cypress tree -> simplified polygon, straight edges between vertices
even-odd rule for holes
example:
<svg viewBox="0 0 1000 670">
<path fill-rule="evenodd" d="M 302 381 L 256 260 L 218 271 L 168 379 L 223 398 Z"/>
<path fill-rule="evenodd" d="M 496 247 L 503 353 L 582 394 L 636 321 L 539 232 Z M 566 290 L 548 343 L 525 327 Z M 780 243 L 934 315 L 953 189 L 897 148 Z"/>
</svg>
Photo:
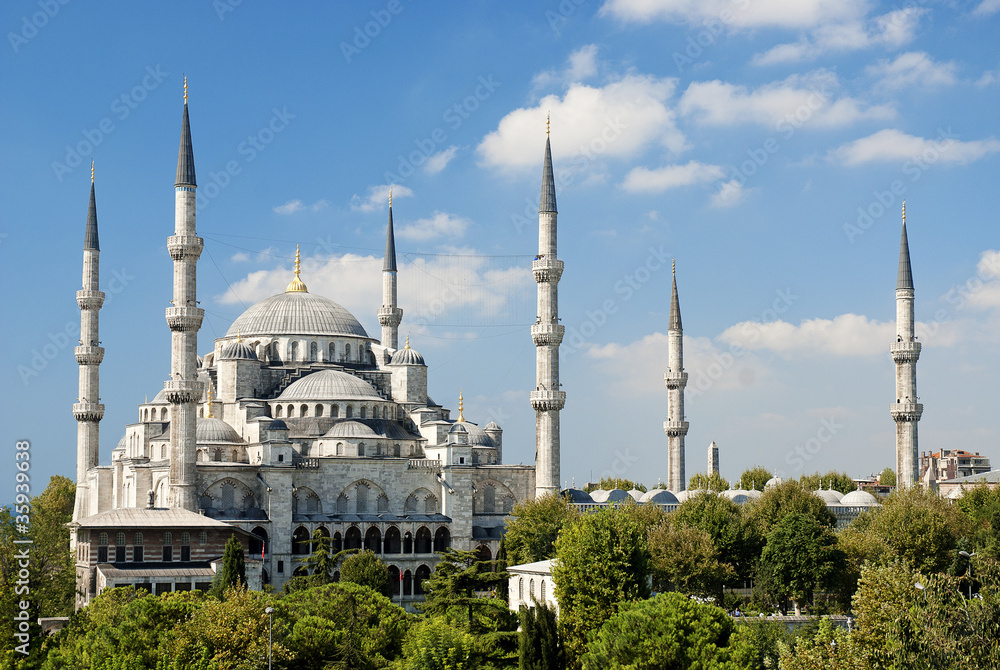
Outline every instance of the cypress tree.
<svg viewBox="0 0 1000 670">
<path fill-rule="evenodd" d="M 520 611 L 521 631 L 519 642 L 519 670 L 563 670 L 566 666 L 565 654 L 558 630 L 556 612 L 543 603 L 539 603 L 533 608 L 522 607 Z"/>
<path fill-rule="evenodd" d="M 216 576 L 211 593 L 221 598 L 228 587 L 246 586 L 245 559 L 242 544 L 233 533 L 229 538 L 225 547 L 222 566 Z"/>
</svg>

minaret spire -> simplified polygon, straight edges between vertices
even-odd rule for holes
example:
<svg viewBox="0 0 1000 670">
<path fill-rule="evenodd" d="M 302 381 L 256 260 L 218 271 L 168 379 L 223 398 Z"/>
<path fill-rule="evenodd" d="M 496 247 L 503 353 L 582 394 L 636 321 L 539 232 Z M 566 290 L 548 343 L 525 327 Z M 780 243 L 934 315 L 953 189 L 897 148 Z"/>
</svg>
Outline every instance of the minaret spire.
<svg viewBox="0 0 1000 670">
<path fill-rule="evenodd" d="M 99 382 L 99 368 L 105 352 L 99 341 L 99 312 L 106 296 L 99 288 L 99 258 L 100 254 L 94 176 L 94 164 L 92 163 L 90 196 L 83 249 L 83 266 L 82 289 L 75 294 L 81 313 L 80 341 L 74 352 L 79 366 L 79 390 L 77 402 L 73 406 L 74 416 L 78 423 L 77 454 L 77 484 L 73 520 L 78 520 L 99 511 L 95 500 L 91 499 L 88 471 L 97 466 L 99 461 L 99 424 L 104 414 L 104 405 L 100 403 Z"/>
<path fill-rule="evenodd" d="M 549 132 L 548 118 L 546 124 L 546 139 L 539 211 L 539 250 L 532 266 L 538 294 L 538 313 L 536 322 L 531 328 L 532 339 L 536 347 L 536 387 L 529 395 L 531 404 L 536 413 L 536 498 L 551 494 L 557 494 L 560 488 L 560 410 L 564 407 L 566 395 L 559 380 L 559 348 L 564 335 L 564 326 L 558 323 L 558 284 L 564 268 L 563 262 L 557 259 L 557 211 Z"/>
<path fill-rule="evenodd" d="M 382 328 L 381 341 L 382 346 L 391 349 L 398 349 L 398 327 L 401 321 L 403 311 L 397 305 L 397 270 L 392 209 L 392 190 L 390 185 L 389 194 L 389 205 L 385 252 L 383 266 L 383 304 L 377 314 L 379 322 Z"/>
<path fill-rule="evenodd" d="M 920 480 L 918 453 L 918 423 L 922 415 L 923 405 L 917 401 L 916 376 L 916 363 L 919 358 L 921 347 L 915 336 L 914 301 L 914 288 L 907 237 L 904 201 L 902 213 L 902 227 L 896 291 L 896 340 L 889 348 L 896 366 L 896 402 L 889 408 L 896 425 L 896 457 L 897 487 L 906 488 L 916 485 Z"/>
<path fill-rule="evenodd" d="M 193 511 L 197 510 L 196 475 L 196 405 L 201 399 L 203 388 L 197 377 L 197 335 L 203 319 L 203 310 L 197 306 L 197 261 L 203 249 L 203 241 L 196 233 L 196 178 L 188 109 L 187 81 L 185 76 L 185 93 L 175 187 L 175 233 L 167 238 L 167 249 L 173 261 L 173 293 L 172 306 L 166 309 L 166 319 L 171 332 L 171 378 L 165 383 L 166 399 L 171 403 L 170 426 L 170 460 L 169 481 L 172 506 Z"/>
<path fill-rule="evenodd" d="M 685 462 L 685 438 L 690 424 L 685 420 L 684 407 L 684 391 L 688 378 L 683 366 L 683 334 L 676 278 L 676 266 L 675 261 L 672 265 L 672 282 L 668 331 L 668 368 L 664 376 L 665 384 L 668 390 L 667 417 L 663 425 L 668 439 L 668 462 L 667 489 L 676 494 L 686 489 Z"/>
</svg>

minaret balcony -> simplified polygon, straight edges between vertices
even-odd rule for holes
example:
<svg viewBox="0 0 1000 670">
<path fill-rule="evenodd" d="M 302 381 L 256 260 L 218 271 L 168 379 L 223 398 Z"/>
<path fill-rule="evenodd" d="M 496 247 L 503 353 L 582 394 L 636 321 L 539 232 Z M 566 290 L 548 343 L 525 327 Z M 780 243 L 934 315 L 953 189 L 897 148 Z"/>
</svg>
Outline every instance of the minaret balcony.
<svg viewBox="0 0 1000 670">
<path fill-rule="evenodd" d="M 551 283 L 558 282 L 563 272 L 564 266 L 563 261 L 556 259 L 540 258 L 532 262 L 532 269 L 536 283 Z"/>
<path fill-rule="evenodd" d="M 76 346 L 74 351 L 77 362 L 81 365 L 99 365 L 103 360 L 105 351 L 103 347 L 95 346 Z"/>
<path fill-rule="evenodd" d="M 203 384 L 195 380 L 169 380 L 164 383 L 165 396 L 168 402 L 174 404 L 192 403 L 200 401 L 203 389 Z"/>
<path fill-rule="evenodd" d="M 201 237 L 193 235 L 175 235 L 167 237 L 167 249 L 172 259 L 176 261 L 187 259 L 193 259 L 197 260 L 201 255 L 204 243 Z"/>
<path fill-rule="evenodd" d="M 560 324 L 548 324 L 538 323 L 531 326 L 531 334 L 535 346 L 556 346 L 560 345 L 564 337 L 565 327 Z"/>
<path fill-rule="evenodd" d="M 403 310 L 399 308 L 387 307 L 380 307 L 377 312 L 377 317 L 380 325 L 385 326 L 398 326 L 401 321 Z"/>
<path fill-rule="evenodd" d="M 97 310 L 101 308 L 105 299 L 105 293 L 102 291 L 79 290 L 76 294 L 76 299 L 81 310 L 87 309 L 92 310 Z"/>
<path fill-rule="evenodd" d="M 912 422 L 919 421 L 923 411 L 923 407 L 922 403 L 908 402 L 898 402 L 890 406 L 890 412 L 893 419 L 897 422 Z"/>
<path fill-rule="evenodd" d="M 890 345 L 890 352 L 895 363 L 915 362 L 919 357 L 921 349 L 921 343 L 915 341 L 899 341 L 895 342 Z"/>
<path fill-rule="evenodd" d="M 189 332 L 198 330 L 202 324 L 204 313 L 203 309 L 195 307 L 168 307 L 165 311 L 167 323 L 171 331 Z"/>
<path fill-rule="evenodd" d="M 82 402 L 84 403 L 74 403 L 73 408 L 73 413 L 76 420 L 84 422 L 98 422 L 103 418 L 105 410 L 105 405 L 98 403 Z"/>
<path fill-rule="evenodd" d="M 533 409 L 540 411 L 561 410 L 565 405 L 566 392 L 562 391 L 540 390 L 534 390 L 529 393 L 529 398 Z"/>
<path fill-rule="evenodd" d="M 686 386 L 688 379 L 688 373 L 681 371 L 683 372 L 668 372 L 664 374 L 664 378 L 665 384 L 668 389 L 682 389 Z"/>
<path fill-rule="evenodd" d="M 668 437 L 672 437 L 685 436 L 689 429 L 689 422 L 685 421 L 665 421 L 663 424 L 664 430 Z"/>
</svg>

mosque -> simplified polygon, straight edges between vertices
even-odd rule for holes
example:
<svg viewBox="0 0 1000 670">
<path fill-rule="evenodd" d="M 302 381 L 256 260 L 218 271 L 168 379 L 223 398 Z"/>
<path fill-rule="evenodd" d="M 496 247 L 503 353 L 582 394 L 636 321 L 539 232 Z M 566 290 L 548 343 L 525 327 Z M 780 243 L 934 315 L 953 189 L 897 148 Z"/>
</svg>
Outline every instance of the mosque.
<svg viewBox="0 0 1000 670">
<path fill-rule="evenodd" d="M 268 584 L 278 589 L 295 574 L 303 574 L 315 532 L 329 539 L 334 550 L 368 547 L 388 563 L 396 599 L 403 604 L 422 598 L 421 585 L 446 547 L 477 551 L 487 560 L 496 555 L 505 518 L 517 502 L 559 490 L 559 413 L 566 400 L 559 381 L 558 351 L 565 328 L 557 320 L 557 286 L 564 265 L 556 256 L 556 203 L 550 144 L 546 137 L 539 219 L 539 250 L 531 269 L 538 286 L 538 317 L 531 330 L 538 360 L 536 385 L 529 398 L 536 415 L 536 466 L 503 464 L 503 429 L 493 421 L 482 427 L 465 416 L 460 389 L 457 416 L 428 396 L 427 363 L 408 340 L 400 348 L 397 334 L 404 312 L 397 304 L 397 270 L 390 194 L 382 278 L 383 300 L 377 311 L 381 337 L 371 337 L 353 314 L 333 300 L 309 291 L 296 253 L 295 270 L 285 291 L 252 305 L 200 356 L 197 337 L 203 317 L 196 290 L 197 261 L 204 245 L 195 228 L 196 178 L 186 84 L 175 186 L 175 231 L 166 241 L 173 264 L 173 299 L 165 314 L 171 334 L 171 373 L 158 394 L 142 404 L 111 454 L 111 465 L 99 465 L 99 424 L 104 412 L 99 393 L 99 367 L 103 357 L 97 320 L 104 297 L 99 285 L 99 240 L 93 170 L 83 257 L 83 288 L 76 293 L 81 312 L 81 339 L 75 352 L 80 372 L 79 396 L 72 409 L 78 424 L 77 495 L 71 529 L 77 560 L 78 608 L 105 588 L 130 584 L 156 593 L 208 588 L 226 542 L 234 533 L 244 546 L 251 588 Z"/>
</svg>

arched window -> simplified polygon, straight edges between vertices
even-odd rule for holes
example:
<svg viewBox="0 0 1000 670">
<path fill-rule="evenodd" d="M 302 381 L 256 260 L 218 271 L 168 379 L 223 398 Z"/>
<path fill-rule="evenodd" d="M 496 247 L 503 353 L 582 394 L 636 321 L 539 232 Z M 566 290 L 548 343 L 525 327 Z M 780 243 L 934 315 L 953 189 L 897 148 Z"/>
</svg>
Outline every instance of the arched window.
<svg viewBox="0 0 1000 670">
<path fill-rule="evenodd" d="M 116 546 L 124 546 L 126 542 L 126 537 L 124 532 L 118 532 L 116 535 Z"/>
<path fill-rule="evenodd" d="M 235 486 L 231 483 L 227 483 L 223 485 L 221 490 L 222 508 L 224 510 L 230 510 L 235 508 Z"/>
<path fill-rule="evenodd" d="M 378 554 L 382 554 L 382 548 L 381 533 L 377 526 L 371 526 L 366 533 L 364 548 Z"/>
<path fill-rule="evenodd" d="M 290 404 L 287 407 L 287 417 L 289 418 L 293 418 L 294 416 L 294 406 Z"/>
<path fill-rule="evenodd" d="M 540 581 L 540 601 L 544 603 L 546 595 L 545 590 L 546 592 L 546 582 L 543 577 Z"/>
<path fill-rule="evenodd" d="M 351 354 L 351 346 L 349 343 L 345 344 L 345 361 L 350 362 Z"/>
<path fill-rule="evenodd" d="M 308 416 L 308 407 L 306 404 L 302 404 L 299 409 L 300 409 L 300 411 L 299 416 L 304 417 Z"/>
<path fill-rule="evenodd" d="M 345 549 L 362 549 L 362 538 L 360 529 L 356 526 L 352 526 L 345 532 Z"/>
<path fill-rule="evenodd" d="M 518 599 L 522 601 L 524 600 L 524 581 L 523 577 L 518 579 Z"/>
<path fill-rule="evenodd" d="M 105 532 L 101 532 L 98 537 L 98 546 L 108 546 L 108 534 Z"/>
<path fill-rule="evenodd" d="M 365 419 L 363 418 L 367 418 L 367 410 L 366 406 L 362 405 L 360 408 L 360 418 Z"/>
<path fill-rule="evenodd" d="M 368 501 L 369 487 L 365 484 L 359 484 L 356 488 L 356 512 L 360 514 L 368 512 Z M 359 444 L 359 455 L 362 447 Z"/>
<path fill-rule="evenodd" d="M 348 510 L 348 497 L 342 493 L 337 500 L 337 510 L 339 514 L 346 514 Z"/>
<path fill-rule="evenodd" d="M 163 532 L 163 545 L 172 545 L 173 543 L 172 532 Z"/>
<path fill-rule="evenodd" d="M 535 592 L 534 589 L 534 581 L 532 577 L 529 582 L 529 598 L 534 599 Z"/>
<path fill-rule="evenodd" d="M 181 536 L 181 561 L 190 561 L 190 533 L 184 532 Z"/>
<path fill-rule="evenodd" d="M 289 354 L 290 360 L 294 361 L 298 360 L 298 342 L 293 340 L 290 344 Z"/>
<path fill-rule="evenodd" d="M 435 534 L 434 541 L 434 552 L 444 552 L 450 545 L 450 531 L 445 527 L 439 527 Z"/>
<path fill-rule="evenodd" d="M 310 362 L 316 362 L 318 358 L 318 343 L 314 341 L 310 343 L 309 354 L 309 358 Z"/>
<path fill-rule="evenodd" d="M 384 553 L 389 554 L 399 554 L 402 548 L 401 535 L 399 529 L 395 526 L 390 526 L 387 530 L 384 539 Z"/>
<path fill-rule="evenodd" d="M 335 418 L 339 418 L 339 405 L 335 404 L 331 406 L 331 417 Z"/>
<path fill-rule="evenodd" d="M 493 514 L 496 512 L 495 505 L 495 488 L 491 485 L 487 484 L 484 488 L 483 495 L 483 514 Z"/>
<path fill-rule="evenodd" d="M 365 447 L 364 443 L 359 443 L 357 449 L 357 454 L 360 458 L 361 457 L 365 455 Z"/>
<path fill-rule="evenodd" d="M 389 512 L 389 508 L 388 499 L 384 494 L 380 494 L 376 500 L 376 513 L 385 513 Z"/>
<path fill-rule="evenodd" d="M 160 414 L 161 421 L 166 421 L 168 417 L 168 411 L 165 407 L 161 409 L 161 416 Z"/>
<path fill-rule="evenodd" d="M 134 535 L 134 545 L 142 546 L 143 544 L 143 533 L 137 531 Z"/>
<path fill-rule="evenodd" d="M 339 456 L 343 456 L 344 454 L 344 446 L 342 442 L 338 442 L 336 446 L 336 455 Z"/>
<path fill-rule="evenodd" d="M 417 568 L 415 575 L 414 592 L 417 595 L 421 595 L 425 592 L 423 586 L 425 581 L 429 579 L 430 575 L 430 569 L 426 565 L 422 565 Z"/>
<path fill-rule="evenodd" d="M 201 531 L 199 534 L 199 545 L 206 545 L 208 540 L 207 533 L 206 531 Z"/>
<path fill-rule="evenodd" d="M 328 362 L 335 362 L 336 354 L 336 346 L 335 342 L 329 342 L 329 349 Z"/>
<path fill-rule="evenodd" d="M 353 416 L 353 406 L 349 404 L 346 407 L 346 415 L 345 413 L 346 418 L 352 418 Z"/>
<path fill-rule="evenodd" d="M 425 514 L 434 514 L 438 513 L 438 499 L 434 494 L 430 494 L 425 498 L 424 502 Z"/>
<path fill-rule="evenodd" d="M 323 415 L 323 407 L 320 403 L 315 406 L 315 411 L 314 415 L 318 417 L 324 416 Z"/>
<path fill-rule="evenodd" d="M 181 546 L 190 546 L 190 532 L 183 532 L 181 538 Z"/>
<path fill-rule="evenodd" d="M 310 551 L 310 535 L 307 529 L 303 526 L 299 526 L 294 530 L 292 537 L 292 555 L 307 555 Z"/>
<path fill-rule="evenodd" d="M 276 418 L 281 418 L 283 414 L 283 408 L 280 404 L 275 407 L 275 412 Z"/>
<path fill-rule="evenodd" d="M 199 418 L 204 418 L 204 408 L 202 407 L 203 408 L 199 408 Z"/>
<path fill-rule="evenodd" d="M 428 554 L 432 552 L 432 538 L 430 530 L 427 527 L 423 526 L 416 532 L 414 553 L 421 554 Z"/>
</svg>

